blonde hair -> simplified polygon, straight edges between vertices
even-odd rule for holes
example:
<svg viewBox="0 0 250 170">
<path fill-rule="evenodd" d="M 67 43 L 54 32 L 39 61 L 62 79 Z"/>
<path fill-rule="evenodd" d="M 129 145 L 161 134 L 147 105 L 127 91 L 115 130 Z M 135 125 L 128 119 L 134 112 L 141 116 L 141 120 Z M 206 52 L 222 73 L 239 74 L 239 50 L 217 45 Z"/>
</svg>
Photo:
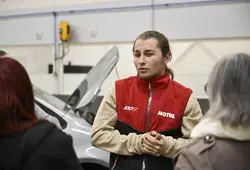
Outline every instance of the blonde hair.
<svg viewBox="0 0 250 170">
<path fill-rule="evenodd" d="M 250 125 L 250 55 L 243 53 L 239 53 L 230 56 L 222 58 L 213 68 L 213 70 L 210 75 L 208 81 L 207 95 L 208 95 L 210 102 L 210 108 L 205 116 L 218 119 L 224 124 L 237 125 Z"/>
</svg>

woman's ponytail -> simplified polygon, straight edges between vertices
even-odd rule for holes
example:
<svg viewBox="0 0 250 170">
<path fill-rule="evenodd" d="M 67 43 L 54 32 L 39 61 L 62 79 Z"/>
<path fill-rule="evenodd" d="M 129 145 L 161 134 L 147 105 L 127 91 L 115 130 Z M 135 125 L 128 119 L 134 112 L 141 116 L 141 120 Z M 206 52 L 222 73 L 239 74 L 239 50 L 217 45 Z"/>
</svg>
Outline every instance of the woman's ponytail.
<svg viewBox="0 0 250 170">
<path fill-rule="evenodd" d="M 174 79 L 174 72 L 170 67 L 169 69 L 166 65 L 166 72 L 167 72 L 171 75 L 171 79 Z"/>
</svg>

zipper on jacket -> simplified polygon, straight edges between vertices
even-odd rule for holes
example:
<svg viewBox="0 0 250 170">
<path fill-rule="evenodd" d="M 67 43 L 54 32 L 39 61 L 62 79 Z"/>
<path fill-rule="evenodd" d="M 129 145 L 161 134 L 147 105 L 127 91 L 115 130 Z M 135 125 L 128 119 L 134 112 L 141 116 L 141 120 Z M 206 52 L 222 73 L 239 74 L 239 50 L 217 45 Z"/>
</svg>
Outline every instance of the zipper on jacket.
<svg viewBox="0 0 250 170">
<path fill-rule="evenodd" d="M 112 170 L 114 170 L 115 166 L 116 167 L 118 159 L 118 155 L 117 155 L 113 165 L 111 169 Z"/>
<path fill-rule="evenodd" d="M 146 133 L 149 131 L 149 119 L 150 109 L 152 98 L 152 92 L 151 83 L 149 83 L 149 95 L 147 104 L 146 119 L 145 125 Z M 143 156 L 142 169 L 143 170 L 145 170 L 146 166 L 145 168 L 145 156 Z"/>
</svg>

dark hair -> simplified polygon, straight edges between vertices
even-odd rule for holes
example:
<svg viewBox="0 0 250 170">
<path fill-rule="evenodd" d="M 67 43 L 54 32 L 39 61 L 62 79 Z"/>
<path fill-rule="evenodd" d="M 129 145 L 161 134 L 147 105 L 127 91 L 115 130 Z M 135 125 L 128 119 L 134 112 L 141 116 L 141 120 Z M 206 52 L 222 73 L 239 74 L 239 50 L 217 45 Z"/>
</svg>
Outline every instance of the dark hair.
<svg viewBox="0 0 250 170">
<path fill-rule="evenodd" d="M 3 55 L 7 55 L 7 52 L 6 52 L 2 50 L 0 50 L 0 57 L 5 56 Z"/>
<path fill-rule="evenodd" d="M 3 57 L 5 58 L 0 58 L 0 92 L 1 96 L 0 105 L 0 134 L 10 134 L 22 132 L 24 131 L 33 124 L 38 121 L 38 120 L 35 114 L 34 103 L 34 98 L 32 86 L 31 82 L 27 73 L 24 67 L 17 61 L 13 59 L 8 57 Z"/>
<path fill-rule="evenodd" d="M 169 42 L 167 38 L 161 33 L 157 31 L 151 30 L 149 31 L 147 31 L 139 35 L 135 41 L 134 40 L 133 49 L 134 52 L 134 46 L 136 41 L 139 39 L 143 40 L 154 39 L 158 41 L 158 46 L 161 50 L 162 54 L 164 57 L 168 54 L 170 54 L 172 57 L 172 51 L 171 53 Z M 173 70 L 169 68 L 166 65 L 166 71 L 169 72 L 173 80 L 174 77 L 174 73 Z"/>
<path fill-rule="evenodd" d="M 166 66 L 166 73 L 167 71 L 170 75 L 172 80 L 173 78 L 174 80 L 174 71 L 170 68 Z"/>
</svg>

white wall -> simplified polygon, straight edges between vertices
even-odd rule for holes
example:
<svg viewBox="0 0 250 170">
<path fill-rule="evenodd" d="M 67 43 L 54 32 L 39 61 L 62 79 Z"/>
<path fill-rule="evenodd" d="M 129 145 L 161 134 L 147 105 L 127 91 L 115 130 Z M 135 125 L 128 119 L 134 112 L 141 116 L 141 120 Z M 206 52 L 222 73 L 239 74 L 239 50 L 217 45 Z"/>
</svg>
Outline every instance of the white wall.
<svg viewBox="0 0 250 170">
<path fill-rule="evenodd" d="M 113 1 L 111 0 L 44 0 L 41 2 L 42 1 L 28 0 L 4 0 L 0 1 L 0 10 L 2 11 L 6 11 L 16 9 L 33 8 L 49 7 L 65 5 L 78 4 L 87 3 L 98 2 Z M 114 1 L 116 0 L 112 0 Z"/>
<path fill-rule="evenodd" d="M 169 64 L 175 70 L 176 79 L 181 83 L 190 87 L 194 90 L 196 96 L 200 97 L 204 96 L 203 87 L 206 81 L 211 68 L 218 58 L 226 54 L 240 52 L 246 52 L 250 53 L 250 37 L 232 38 L 228 37 L 223 39 L 213 38 L 215 39 L 185 40 L 175 40 L 173 38 L 170 42 L 173 55 L 173 61 Z M 57 79 L 54 75 L 48 74 L 48 64 L 54 63 L 53 56 L 53 45 L 30 45 L 28 46 L 0 46 L 0 48 L 7 51 L 21 62 L 27 69 L 32 80 L 35 85 L 51 93 L 57 93 L 58 88 Z M 72 64 L 93 65 L 104 55 L 113 44 L 118 46 L 120 53 L 120 60 L 118 64 L 118 70 L 120 78 L 121 78 L 136 74 L 133 64 L 132 47 L 132 41 L 114 43 L 110 42 L 92 43 L 86 43 L 72 44 L 70 47 L 70 53 L 63 59 L 66 65 L 70 60 Z M 28 4 L 20 3 L 21 0 L 4 0 L 7 2 L 0 2 L 0 11 L 17 9 L 42 7 L 79 3 L 89 3 L 89 1 L 79 0 L 70 0 L 72 1 L 62 0 L 59 1 L 55 0 L 51 1 L 45 0 L 41 3 L 34 0 L 22 0 Z M 64 74 L 63 94 L 70 94 L 86 75 L 75 74 L 77 75 Z M 117 78 L 114 70 L 104 84 L 101 93 L 101 95 L 105 94 L 109 88 Z M 130 27 L 136 27 L 136 25 L 130 25 Z"/>
<path fill-rule="evenodd" d="M 216 60 L 220 57 L 231 53 L 244 52 L 250 53 L 250 39 L 228 39 L 224 40 L 214 40 L 192 41 L 170 41 L 173 54 L 173 59 L 170 65 L 174 70 L 176 75 L 176 80 L 192 88 L 197 96 L 204 96 L 203 87 L 207 79 L 209 73 Z M 57 93 L 57 82 L 55 76 L 47 74 L 47 64 L 53 62 L 52 51 L 52 47 L 44 46 L 39 47 L 7 47 L 3 48 L 25 65 L 29 73 L 34 84 L 43 89 L 51 93 Z M 114 44 L 99 44 L 97 45 L 75 45 L 71 47 L 69 55 L 65 57 L 65 65 L 70 61 L 73 63 L 83 63 L 87 65 L 96 63 L 100 57 Z M 131 50 L 132 48 L 132 43 L 117 44 L 120 51 L 120 60 L 118 64 L 118 70 L 120 78 L 122 78 L 136 74 L 133 64 L 133 58 Z M 84 75 L 74 75 L 64 74 L 64 93 L 69 95 L 84 77 Z M 108 89 L 117 78 L 115 71 L 114 70 L 104 84 L 101 93 L 101 95 L 105 94 Z M 184 53 L 190 47 L 192 47 L 188 53 Z M 183 52 L 185 55 L 182 56 Z"/>
<path fill-rule="evenodd" d="M 20 9 L 36 8 L 51 7 L 55 7 L 63 5 L 81 4 L 94 3 L 100 3 L 110 1 L 118 1 L 116 2 L 125 1 L 130 1 L 128 0 L 43 0 L 42 2 L 37 0 L 1 0 L 0 3 L 0 11 L 6 11 Z M 156 0 L 158 4 L 159 3 L 173 3 L 190 2 L 203 1 L 207 1 L 205 0 Z M 132 0 L 131 3 L 132 3 L 135 1 L 143 1 L 141 0 Z"/>
</svg>

